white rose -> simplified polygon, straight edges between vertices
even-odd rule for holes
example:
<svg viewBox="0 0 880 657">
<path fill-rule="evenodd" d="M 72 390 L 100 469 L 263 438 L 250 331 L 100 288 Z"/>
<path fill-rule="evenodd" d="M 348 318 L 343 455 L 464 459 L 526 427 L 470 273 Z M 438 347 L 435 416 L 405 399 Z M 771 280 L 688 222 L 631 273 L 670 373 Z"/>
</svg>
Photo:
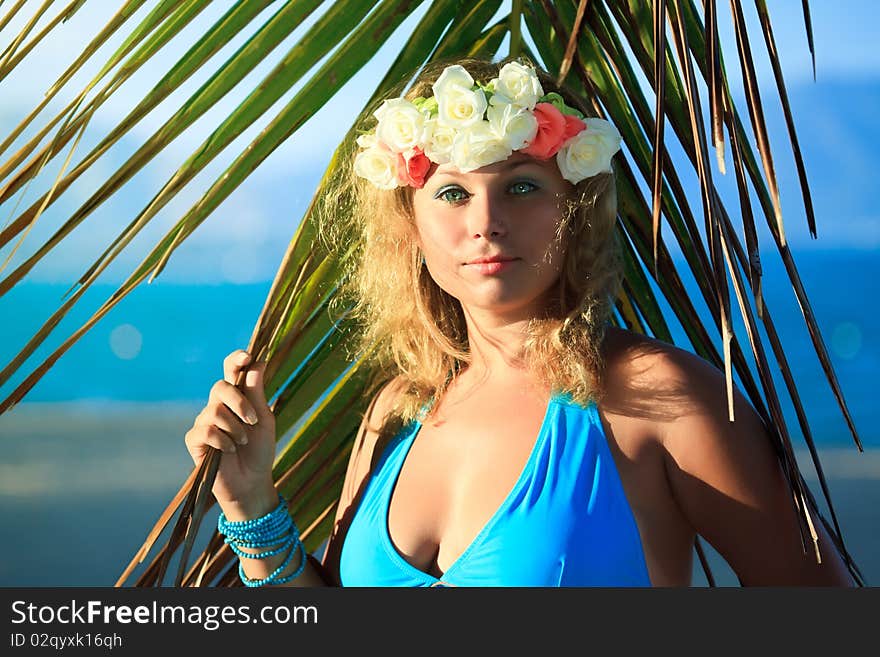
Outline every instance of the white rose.
<svg viewBox="0 0 880 657">
<path fill-rule="evenodd" d="M 506 159 L 512 152 L 504 140 L 500 139 L 487 121 L 481 121 L 465 130 L 458 131 L 453 142 L 452 161 L 461 172 L 467 172 Z"/>
<path fill-rule="evenodd" d="M 453 65 L 445 68 L 444 70 L 432 86 L 435 98 L 444 95 L 451 91 L 460 91 L 471 90 L 474 85 L 474 80 L 462 65 Z"/>
<path fill-rule="evenodd" d="M 449 92 L 442 96 L 438 96 L 438 121 L 442 124 L 459 129 L 467 128 L 482 120 L 487 104 L 484 92 L 480 90 L 469 90 L 460 92 L 456 90 Z"/>
<path fill-rule="evenodd" d="M 492 104 L 496 104 L 496 97 L 499 104 L 509 103 L 532 110 L 544 93 L 536 72 L 531 68 L 516 62 L 509 62 L 502 67 L 495 82 L 494 89 L 495 94 L 492 99 Z"/>
<path fill-rule="evenodd" d="M 452 127 L 439 124 L 435 117 L 426 121 L 425 138 L 425 145 L 424 152 L 428 159 L 437 164 L 442 164 L 451 162 L 453 142 L 456 132 Z"/>
<path fill-rule="evenodd" d="M 575 184 L 586 178 L 605 172 L 611 172 L 611 160 L 613 156 L 620 148 L 621 136 L 614 126 L 602 119 L 585 118 L 586 129 L 566 142 L 557 154 L 557 163 L 561 173 L 564 178 Z"/>
<path fill-rule="evenodd" d="M 454 65 L 446 68 L 432 87 L 438 106 L 438 122 L 442 124 L 456 128 L 466 128 L 482 120 L 487 104 L 485 94 L 481 89 L 473 90 L 474 80 L 461 65 Z"/>
<path fill-rule="evenodd" d="M 359 176 L 365 178 L 378 188 L 388 190 L 396 188 L 398 184 L 396 177 L 396 155 L 388 150 L 378 146 L 374 146 L 358 152 L 354 161 L 354 171 Z"/>
<path fill-rule="evenodd" d="M 538 127 L 538 122 L 533 112 L 512 104 L 500 104 L 489 107 L 487 111 L 487 117 L 490 125 L 497 135 L 512 151 L 521 149 L 533 140 L 537 133 Z"/>
<path fill-rule="evenodd" d="M 425 117 L 411 102 L 401 98 L 396 98 L 384 101 L 382 105 L 373 115 L 379 120 L 376 130 L 376 137 L 395 152 L 402 152 L 421 145 L 423 137 Z"/>
</svg>

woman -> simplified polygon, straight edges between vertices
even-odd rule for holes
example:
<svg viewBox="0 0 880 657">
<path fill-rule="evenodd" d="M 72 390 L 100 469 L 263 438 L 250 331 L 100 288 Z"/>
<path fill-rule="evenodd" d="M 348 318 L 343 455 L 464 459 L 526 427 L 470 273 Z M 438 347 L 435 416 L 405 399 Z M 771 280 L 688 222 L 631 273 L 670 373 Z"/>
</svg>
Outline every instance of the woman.
<svg viewBox="0 0 880 657">
<path fill-rule="evenodd" d="M 246 585 L 688 586 L 695 533 L 707 539 L 730 564 L 744 585 L 852 585 L 842 558 L 814 512 L 821 562 L 802 543 L 788 488 L 759 416 L 736 390 L 734 423 L 729 423 L 724 378 L 713 366 L 682 349 L 608 325 L 620 276 L 614 230 L 616 210 L 611 158 L 619 148 L 619 134 L 529 63 L 467 61 L 424 69 L 405 97 L 386 99 L 375 113 L 376 123 L 358 138 L 346 185 L 327 205 L 331 210 L 348 203 L 351 224 L 338 231 L 361 246 L 350 285 L 362 323 L 364 349 L 370 347 L 385 383 L 369 407 L 352 451 L 333 530 L 321 564 L 305 555 L 295 527 L 273 485 L 274 419 L 263 394 L 263 365 L 238 350 L 224 360 L 224 373 L 185 439 L 194 462 L 199 463 L 210 445 L 224 452 L 213 491 L 223 511 L 218 526 L 240 558 L 240 575 Z M 248 371 L 241 390 L 233 385 L 242 370 Z"/>
</svg>

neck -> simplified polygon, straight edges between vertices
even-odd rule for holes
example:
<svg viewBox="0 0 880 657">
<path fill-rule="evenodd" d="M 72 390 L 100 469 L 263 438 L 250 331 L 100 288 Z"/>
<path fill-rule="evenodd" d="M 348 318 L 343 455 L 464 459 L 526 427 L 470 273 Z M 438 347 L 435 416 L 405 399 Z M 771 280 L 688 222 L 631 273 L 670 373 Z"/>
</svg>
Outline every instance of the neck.
<svg viewBox="0 0 880 657">
<path fill-rule="evenodd" d="M 514 315 L 502 315 L 470 309 L 465 309 L 469 345 L 471 361 L 468 367 L 469 373 L 479 377 L 489 375 L 495 377 L 525 373 L 526 365 L 522 357 L 522 348 L 527 336 L 526 331 L 530 318 Z"/>
</svg>

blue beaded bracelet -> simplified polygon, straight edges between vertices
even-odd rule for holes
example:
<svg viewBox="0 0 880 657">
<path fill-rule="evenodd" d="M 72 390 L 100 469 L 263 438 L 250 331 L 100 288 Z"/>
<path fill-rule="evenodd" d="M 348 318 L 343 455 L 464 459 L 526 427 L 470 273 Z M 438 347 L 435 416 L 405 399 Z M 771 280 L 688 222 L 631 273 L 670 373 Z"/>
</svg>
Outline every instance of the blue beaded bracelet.
<svg viewBox="0 0 880 657">
<path fill-rule="evenodd" d="M 255 553 L 245 552 L 241 547 L 248 547 L 253 548 L 256 546 L 246 545 L 242 546 L 226 538 L 226 542 L 234 553 L 241 558 L 260 559 L 264 559 L 278 554 L 282 552 L 298 540 L 298 535 L 291 533 L 282 539 L 283 542 L 276 548 Z"/>
<path fill-rule="evenodd" d="M 264 547 L 271 547 L 278 544 L 294 532 L 294 527 L 291 525 L 283 530 L 272 536 L 267 536 L 263 538 L 245 540 L 231 536 L 227 536 L 225 540 L 231 545 L 233 543 L 239 547 L 259 548 Z"/>
<path fill-rule="evenodd" d="M 304 569 L 306 561 L 306 557 L 304 547 L 301 541 L 297 538 L 295 546 L 291 547 L 283 562 L 269 575 L 265 578 L 261 579 L 249 579 L 244 572 L 242 562 L 239 563 L 239 576 L 244 585 L 248 587 L 259 587 L 269 584 L 282 584 L 290 581 L 301 574 Z M 301 554 L 301 560 L 299 565 L 295 571 L 286 576 L 281 578 L 277 578 L 289 565 L 295 553 Z"/>
<path fill-rule="evenodd" d="M 296 548 L 298 549 L 301 558 L 299 566 L 291 573 L 284 577 L 275 579 L 272 583 L 277 585 L 286 583 L 298 577 L 303 571 L 305 567 L 307 559 L 304 546 L 301 540 L 297 540 Z"/>
<path fill-rule="evenodd" d="M 253 542 L 265 541 L 287 533 L 293 524 L 287 508 L 287 503 L 279 493 L 279 504 L 272 511 L 265 515 L 254 519 L 239 521 L 228 521 L 223 513 L 219 514 L 217 528 L 220 533 L 236 541 Z"/>
<path fill-rule="evenodd" d="M 218 517 L 217 530 L 225 536 L 225 541 L 240 558 L 263 559 L 288 551 L 284 561 L 269 575 L 262 579 L 250 579 L 245 575 L 242 562 L 239 563 L 239 575 L 242 582 L 249 587 L 259 587 L 268 584 L 282 584 L 290 581 L 302 573 L 306 562 L 306 556 L 303 544 L 299 537 L 299 531 L 290 515 L 284 498 L 279 493 L 279 503 L 270 513 L 257 518 L 241 521 L 228 521 L 222 511 Z M 284 577 L 278 577 L 288 567 L 296 552 L 301 553 L 301 562 L 295 571 Z M 248 553 L 240 548 L 256 549 L 278 546 L 258 553 Z"/>
</svg>

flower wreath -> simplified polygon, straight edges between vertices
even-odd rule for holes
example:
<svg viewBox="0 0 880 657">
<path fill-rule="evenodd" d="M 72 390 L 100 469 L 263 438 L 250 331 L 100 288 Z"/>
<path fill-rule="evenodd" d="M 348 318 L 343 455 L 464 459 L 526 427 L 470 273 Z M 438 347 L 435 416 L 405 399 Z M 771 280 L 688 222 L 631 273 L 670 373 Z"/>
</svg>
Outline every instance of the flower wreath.
<svg viewBox="0 0 880 657">
<path fill-rule="evenodd" d="M 585 117 L 582 113 L 566 104 L 558 93 L 544 93 L 534 68 L 511 61 L 502 67 L 497 77 L 485 84 L 476 83 L 463 66 L 447 66 L 432 87 L 434 95 L 427 98 L 419 97 L 411 101 L 401 98 L 386 100 L 374 114 L 378 122 L 374 130 L 357 138 L 360 149 L 355 158 L 353 171 L 380 189 L 388 190 L 408 185 L 421 189 L 431 163 L 442 164 L 451 162 L 463 173 L 507 159 L 515 150 L 545 161 L 555 154 L 562 177 L 575 184 L 588 177 L 611 171 L 611 158 L 620 149 L 621 135 L 607 120 Z"/>
</svg>

